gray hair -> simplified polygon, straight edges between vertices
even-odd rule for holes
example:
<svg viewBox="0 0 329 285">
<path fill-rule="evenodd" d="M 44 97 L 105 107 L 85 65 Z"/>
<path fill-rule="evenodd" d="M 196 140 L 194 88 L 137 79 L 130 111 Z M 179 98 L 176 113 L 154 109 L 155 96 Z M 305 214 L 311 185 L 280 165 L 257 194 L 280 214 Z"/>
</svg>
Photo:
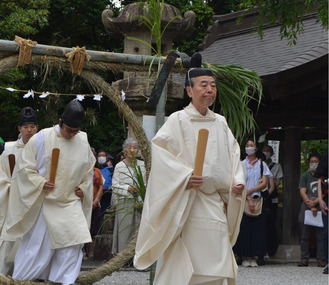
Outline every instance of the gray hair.
<svg viewBox="0 0 329 285">
<path fill-rule="evenodd" d="M 134 143 L 136 144 L 138 149 L 139 149 L 139 146 L 137 140 L 133 138 L 127 138 L 123 143 L 122 147 L 124 151 L 128 146 L 129 146 Z"/>
</svg>

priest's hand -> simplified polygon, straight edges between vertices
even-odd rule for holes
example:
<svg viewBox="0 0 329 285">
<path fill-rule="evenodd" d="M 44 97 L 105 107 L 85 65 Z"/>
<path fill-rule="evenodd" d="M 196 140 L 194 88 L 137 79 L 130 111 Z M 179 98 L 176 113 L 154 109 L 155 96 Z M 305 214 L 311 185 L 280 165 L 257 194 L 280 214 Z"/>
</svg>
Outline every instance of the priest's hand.
<svg viewBox="0 0 329 285">
<path fill-rule="evenodd" d="M 244 185 L 243 184 L 239 184 L 237 185 L 233 185 L 232 188 L 232 192 L 235 194 L 241 194 L 244 189 Z"/>
<path fill-rule="evenodd" d="M 204 183 L 204 178 L 202 176 L 198 176 L 192 175 L 191 176 L 188 183 L 186 187 L 187 190 L 193 188 L 194 186 L 199 187 Z"/>
<path fill-rule="evenodd" d="M 82 190 L 78 187 L 75 188 L 75 193 L 79 198 L 83 198 L 84 196 L 84 194 Z"/>
<path fill-rule="evenodd" d="M 45 183 L 43 187 L 44 190 L 49 191 L 53 191 L 54 189 L 54 184 L 48 181 L 46 182 Z"/>
</svg>

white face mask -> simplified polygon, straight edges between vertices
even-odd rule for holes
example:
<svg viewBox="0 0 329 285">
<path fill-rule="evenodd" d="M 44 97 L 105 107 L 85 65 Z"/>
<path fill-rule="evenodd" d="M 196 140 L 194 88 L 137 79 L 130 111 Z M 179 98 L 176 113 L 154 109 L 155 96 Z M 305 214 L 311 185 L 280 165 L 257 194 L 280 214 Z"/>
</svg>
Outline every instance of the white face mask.
<svg viewBox="0 0 329 285">
<path fill-rule="evenodd" d="M 247 155 L 251 155 L 255 154 L 256 150 L 256 148 L 254 147 L 247 147 L 246 146 L 245 151 Z"/>
<path fill-rule="evenodd" d="M 106 163 L 106 157 L 100 156 L 102 157 L 98 157 L 98 163 L 101 164 L 101 165 Z"/>
<path fill-rule="evenodd" d="M 269 152 L 263 152 L 264 156 L 265 155 L 267 161 L 271 156 L 271 153 Z"/>
<path fill-rule="evenodd" d="M 315 171 L 317 168 L 319 163 L 310 163 L 309 166 L 310 171 Z"/>
</svg>

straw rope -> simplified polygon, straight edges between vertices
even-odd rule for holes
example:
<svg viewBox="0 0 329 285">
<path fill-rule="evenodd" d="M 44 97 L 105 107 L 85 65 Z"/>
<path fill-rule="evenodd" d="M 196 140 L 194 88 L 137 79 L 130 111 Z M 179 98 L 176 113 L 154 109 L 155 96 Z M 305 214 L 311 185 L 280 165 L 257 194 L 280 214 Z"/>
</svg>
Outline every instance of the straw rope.
<svg viewBox="0 0 329 285">
<path fill-rule="evenodd" d="M 84 66 L 85 60 L 86 59 L 89 61 L 91 57 L 88 54 L 85 47 L 80 48 L 79 46 L 75 47 L 71 47 L 73 48 L 73 51 L 67 53 L 64 55 L 68 58 L 67 60 L 72 63 L 71 69 L 72 73 L 74 73 L 80 75 Z"/>
<path fill-rule="evenodd" d="M 108 83 L 103 80 L 100 76 L 90 71 L 83 70 L 81 73 L 81 77 L 88 81 L 94 88 L 99 90 L 103 94 L 107 96 L 117 107 L 119 111 L 123 114 L 125 118 L 130 124 L 140 147 L 144 159 L 147 172 L 150 170 L 151 154 L 149 143 L 140 121 L 139 121 L 134 113 L 126 103 L 122 101 L 119 92 Z M 92 284 L 100 280 L 106 276 L 118 270 L 133 258 L 135 252 L 135 248 L 138 230 L 137 230 L 131 241 L 123 251 L 103 265 L 98 268 L 79 275 L 77 282 L 80 284 Z M 55 66 L 59 68 L 67 68 L 67 62 L 52 56 L 43 56 L 33 55 L 31 63 L 37 65 L 41 65 L 46 62 L 50 62 Z M 15 67 L 18 59 L 16 55 L 0 60 L 0 72 L 5 72 Z M 10 278 L 11 277 L 0 276 L 0 284 L 5 284 L 12 285 L 23 284 L 36 285 L 41 283 L 28 281 L 21 281 Z M 43 284 L 55 284 L 53 283 L 42 283 Z"/>
<path fill-rule="evenodd" d="M 23 65 L 30 64 L 31 62 L 32 51 L 32 47 L 36 45 L 37 43 L 36 41 L 28 40 L 22 38 L 18 36 L 15 36 L 15 40 L 18 44 L 19 52 L 19 56 L 17 66 L 21 66 Z"/>
</svg>

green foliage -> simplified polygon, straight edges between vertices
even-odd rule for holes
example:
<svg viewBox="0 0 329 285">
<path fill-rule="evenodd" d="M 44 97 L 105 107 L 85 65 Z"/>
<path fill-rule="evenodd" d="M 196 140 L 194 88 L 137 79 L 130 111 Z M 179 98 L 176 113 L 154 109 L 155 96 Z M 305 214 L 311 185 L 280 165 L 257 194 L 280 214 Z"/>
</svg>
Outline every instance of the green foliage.
<svg viewBox="0 0 329 285">
<path fill-rule="evenodd" d="M 257 28 L 259 36 L 263 37 L 263 26 L 266 24 L 274 24 L 279 22 L 281 24 L 280 31 L 281 39 L 286 38 L 290 45 L 295 44 L 299 34 L 303 32 L 303 16 L 306 12 L 310 12 L 313 10 L 317 10 L 317 21 L 321 22 L 322 26 L 328 30 L 328 1 L 326 0 L 275 0 L 241 0 L 240 9 L 247 9 L 247 12 L 256 8 L 260 12 L 254 24 Z M 242 17 L 240 21 L 244 18 Z"/>
<path fill-rule="evenodd" d="M 173 18 L 168 22 L 164 28 L 162 28 L 162 20 L 164 4 L 164 0 L 149 0 L 144 2 L 137 4 L 143 12 L 143 15 L 136 15 L 136 17 L 142 25 L 146 27 L 150 32 L 152 36 L 152 40 L 155 44 L 155 47 L 153 47 L 152 43 L 149 43 L 143 40 L 133 37 L 128 37 L 128 39 L 135 40 L 139 41 L 150 47 L 153 52 L 155 56 L 163 56 L 162 46 L 161 44 L 163 35 L 166 29 L 171 22 L 177 18 L 177 16 Z"/>
<path fill-rule="evenodd" d="M 310 153 L 315 152 L 319 153 L 321 155 L 325 154 L 328 150 L 328 140 L 312 140 L 310 141 L 302 141 L 301 144 L 301 173 L 303 173 L 307 171 L 309 167 L 308 158 Z"/>
<path fill-rule="evenodd" d="M 123 41 L 115 41 L 111 40 L 105 31 L 101 18 L 102 11 L 108 8 L 112 9 L 117 15 L 118 11 L 118 8 L 114 7 L 112 1 L 104 0 L 100 0 L 96 1 L 92 0 L 51 0 L 50 3 L 48 22 L 49 20 L 49 25 L 38 33 L 34 39 L 43 44 L 71 47 L 79 45 L 81 47 L 85 45 L 87 49 L 96 50 L 122 50 L 123 45 Z"/>
<path fill-rule="evenodd" d="M 258 101 L 259 105 L 262 99 L 262 87 L 261 80 L 255 72 L 238 66 L 228 66 L 216 64 L 210 66 L 215 76 L 217 89 L 219 93 L 214 108 L 219 107 L 219 113 L 223 114 L 226 119 L 231 130 L 237 140 L 241 143 L 244 138 L 249 134 L 255 132 L 257 126 L 255 121 L 253 112 L 248 107 L 249 102 L 252 100 Z"/>
<path fill-rule="evenodd" d="M 0 135 L 5 141 L 12 140 L 16 140 L 18 135 L 17 124 L 18 126 L 18 118 L 21 108 L 21 103 L 19 99 L 19 92 L 12 92 L 5 89 L 0 89 L 0 100 L 1 120 L 2 124 L 0 124 Z M 20 89 L 20 84 L 26 76 L 26 68 L 15 68 L 5 73 L 0 73 L 0 87 L 8 87 L 16 89 Z"/>
<path fill-rule="evenodd" d="M 0 38 L 13 40 L 15 35 L 18 35 L 22 37 L 30 37 L 36 34 L 41 29 L 48 25 L 49 5 L 50 0 L 31 0 L 27 1 L 17 0 L 2 0 L 0 3 Z"/>
<path fill-rule="evenodd" d="M 175 0 L 169 0 L 165 2 L 176 7 L 180 11 L 183 16 L 186 11 L 192 11 L 196 14 L 196 18 L 194 26 L 190 35 L 186 40 L 180 41 L 174 43 L 174 48 L 189 55 L 191 55 L 198 50 L 198 46 L 203 42 L 204 38 L 207 34 L 207 28 L 213 24 L 212 16 L 214 15 L 214 11 L 213 11 L 212 7 L 207 4 L 207 1 L 199 0 L 188 1 L 186 0 L 179 1 Z"/>
<path fill-rule="evenodd" d="M 123 142 L 127 135 L 126 128 L 126 124 L 123 118 L 121 120 L 119 116 L 116 109 L 111 102 L 107 98 L 103 98 L 99 106 L 90 106 L 96 110 L 95 115 L 97 123 L 93 126 L 85 124 L 84 129 L 88 134 L 89 141 L 90 145 L 96 149 L 96 151 L 100 149 L 104 149 L 114 157 L 122 150 L 121 146 Z"/>
</svg>

